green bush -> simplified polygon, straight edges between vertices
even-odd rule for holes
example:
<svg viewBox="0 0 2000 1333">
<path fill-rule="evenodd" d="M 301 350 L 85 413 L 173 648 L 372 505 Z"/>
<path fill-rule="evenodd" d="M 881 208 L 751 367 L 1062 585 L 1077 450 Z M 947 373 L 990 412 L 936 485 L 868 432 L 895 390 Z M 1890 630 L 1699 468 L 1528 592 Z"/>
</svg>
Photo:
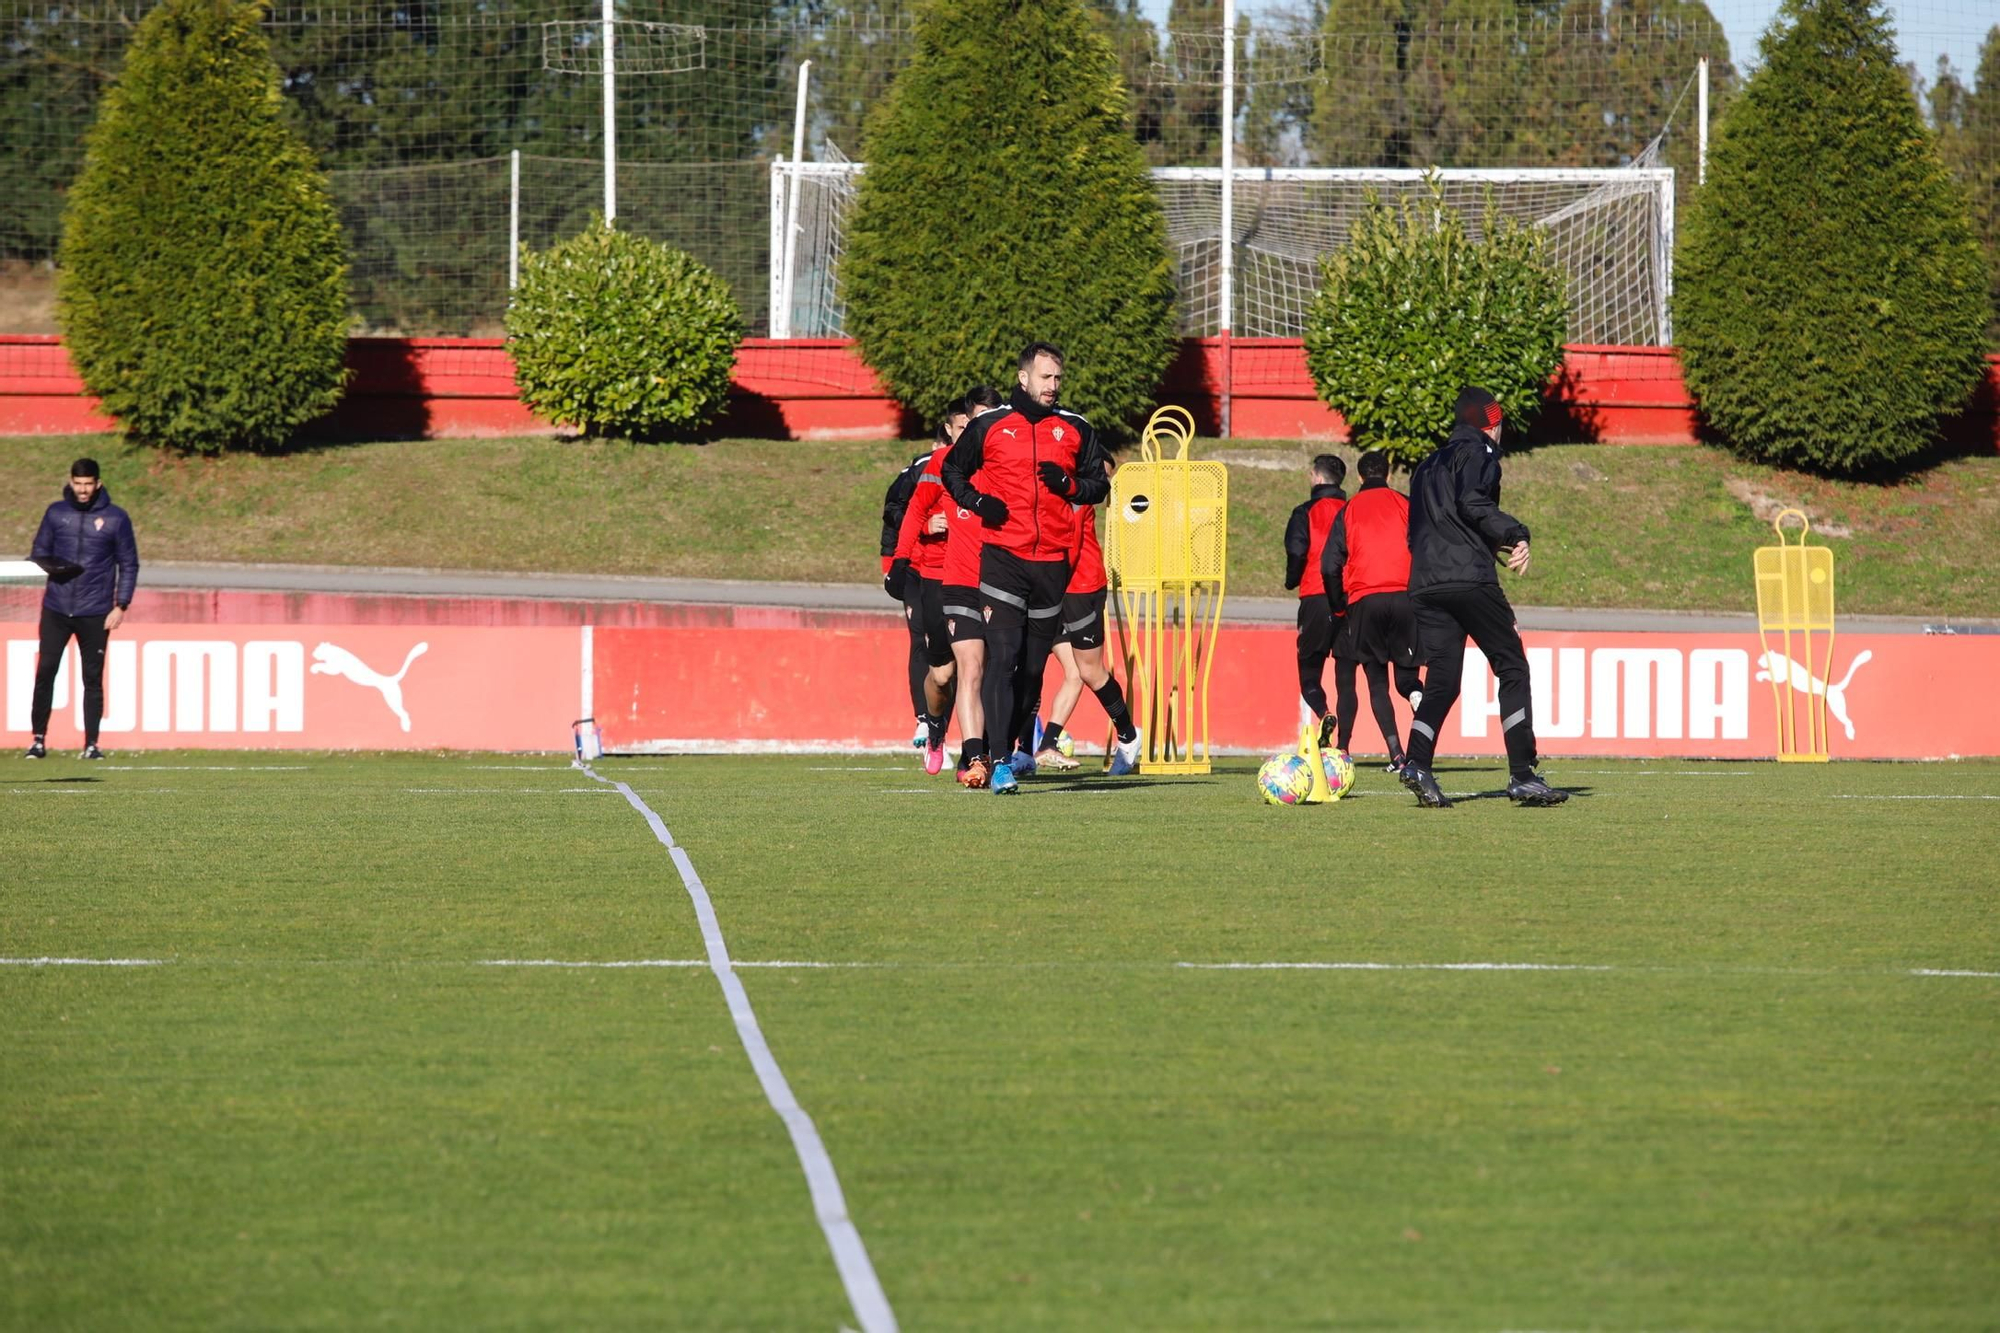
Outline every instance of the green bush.
<svg viewBox="0 0 2000 1333">
<path fill-rule="evenodd" d="M 344 383 L 347 316 L 344 244 L 327 183 L 311 152 L 287 124 L 269 45 L 261 29 L 263 5 L 235 0 L 165 0 L 142 20 L 87 139 L 84 165 L 70 195 L 59 256 L 57 316 L 73 361 L 90 392 L 137 438 L 182 449 L 206 451 L 275 446 L 337 403 Z"/>
<path fill-rule="evenodd" d="M 1077 0 L 936 0 L 919 11 L 912 59 L 867 125 L 865 162 L 840 277 L 849 323 L 864 357 L 902 401 L 928 414 L 978 381 L 1012 387 L 1020 347 L 1038 337 L 1062 346 L 1068 359 L 1063 401 L 1109 433 L 1128 429 L 1145 417 L 1175 346 L 1174 275 L 1162 212 L 1140 148 L 1127 123 L 1127 96 L 1112 49 Z"/>
<path fill-rule="evenodd" d="M 1734 450 L 1752 459 L 1845 473 L 1879 469 L 1912 459 L 1937 443 L 1942 418 L 1965 404 L 1982 375 L 1988 281 L 1962 189 L 1946 171 L 1898 60 L 1886 20 L 1869 0 L 1787 0 L 1762 43 L 1762 63 L 1722 118 L 1712 142 L 1707 185 L 1697 192 L 1678 255 L 1674 315 L 1686 380 L 1711 429 Z"/>
<path fill-rule="evenodd" d="M 1308 366 L 1321 398 L 1346 418 L 1356 448 L 1380 448 L 1407 465 L 1430 453 L 1450 431 L 1456 394 L 1463 385 L 1480 385 L 1494 393 L 1513 422 L 1531 419 L 1550 376 L 1560 363 L 1567 320 L 1566 280 L 1549 257 L 1546 234 L 1499 215 L 1489 198 L 1476 240 L 1459 213 L 1445 204 L 1441 182 L 1432 176 L 1426 191 L 1387 205 L 1372 193 L 1346 244 L 1321 260 L 1322 286 L 1308 310 L 1304 340 Z"/>
<path fill-rule="evenodd" d="M 588 230 L 525 258 L 505 324 L 523 401 L 541 416 L 594 434 L 643 438 L 691 433 L 709 425 L 725 407 L 744 320 L 725 282 L 686 253 L 615 229 L 596 216 Z"/>
</svg>

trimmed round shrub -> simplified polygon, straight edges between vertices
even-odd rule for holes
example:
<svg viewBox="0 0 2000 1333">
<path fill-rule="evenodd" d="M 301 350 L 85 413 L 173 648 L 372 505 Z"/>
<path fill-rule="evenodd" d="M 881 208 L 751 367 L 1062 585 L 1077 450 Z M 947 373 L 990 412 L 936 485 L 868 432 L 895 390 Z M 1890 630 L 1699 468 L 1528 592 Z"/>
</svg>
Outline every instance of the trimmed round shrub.
<svg viewBox="0 0 2000 1333">
<path fill-rule="evenodd" d="M 1372 193 L 1346 244 L 1321 260 L 1322 285 L 1307 312 L 1304 340 L 1308 366 L 1322 400 L 1344 416 L 1356 448 L 1384 450 L 1400 463 L 1412 464 L 1436 448 L 1450 431 L 1457 392 L 1468 383 L 1491 390 L 1513 422 L 1530 421 L 1560 360 L 1568 315 L 1565 277 L 1550 258 L 1546 234 L 1498 214 L 1490 198 L 1476 239 L 1460 213 L 1445 204 L 1441 183 L 1433 176 L 1425 190 L 1388 205 Z"/>
<path fill-rule="evenodd" d="M 861 178 L 839 277 L 850 327 L 866 360 L 902 402 L 928 414 L 981 381 L 1012 389 L 1020 349 L 1034 338 L 1056 343 L 1067 355 L 1063 402 L 1114 435 L 1144 419 L 1175 347 L 1174 274 L 1163 214 L 1140 147 L 1127 123 L 1127 96 L 1112 48 L 1077 0 L 936 0 L 919 11 L 912 59 L 868 123 Z"/>
<path fill-rule="evenodd" d="M 621 232 L 595 216 L 589 229 L 544 251 L 525 255 L 505 323 L 522 400 L 543 418 L 596 435 L 635 438 L 686 435 L 711 424 L 725 408 L 744 321 L 726 282 L 690 255 L 655 241 Z"/>
<path fill-rule="evenodd" d="M 1868 0 L 1787 0 L 1762 43 L 1762 62 L 1722 117 L 1711 146 L 1708 183 L 1696 193 L 1677 256 L 1674 314 L 1684 376 L 1711 430 L 1734 451 L 1753 459 L 1845 474 L 1892 468 L 1937 444 L 1944 416 L 1963 406 L 1983 376 L 1988 277 L 1971 226 L 1968 200 L 1945 168 L 1898 60 L 1885 17 Z"/>
<path fill-rule="evenodd" d="M 344 243 L 326 176 L 285 117 L 260 5 L 232 0 L 164 0 L 141 21 L 87 139 L 84 166 L 71 192 L 59 254 L 57 316 L 70 355 L 86 387 L 134 438 L 181 449 L 208 452 L 279 445 L 336 404 L 343 388 L 348 316 Z"/>
</svg>

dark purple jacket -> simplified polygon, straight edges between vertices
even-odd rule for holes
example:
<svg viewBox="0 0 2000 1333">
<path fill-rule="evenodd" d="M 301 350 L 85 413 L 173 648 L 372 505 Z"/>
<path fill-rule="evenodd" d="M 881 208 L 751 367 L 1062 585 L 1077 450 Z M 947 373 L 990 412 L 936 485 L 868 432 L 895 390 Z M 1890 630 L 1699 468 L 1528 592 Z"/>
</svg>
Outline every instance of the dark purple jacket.
<svg viewBox="0 0 2000 1333">
<path fill-rule="evenodd" d="M 112 503 L 107 489 L 100 485 L 88 506 L 78 505 L 71 487 L 64 486 L 64 499 L 48 506 L 35 538 L 30 556 L 66 559 L 84 567 L 81 575 L 62 583 L 50 582 L 44 596 L 43 607 L 58 614 L 81 617 L 109 614 L 113 606 L 128 607 L 136 590 L 139 560 L 131 522 L 126 512 Z"/>
</svg>

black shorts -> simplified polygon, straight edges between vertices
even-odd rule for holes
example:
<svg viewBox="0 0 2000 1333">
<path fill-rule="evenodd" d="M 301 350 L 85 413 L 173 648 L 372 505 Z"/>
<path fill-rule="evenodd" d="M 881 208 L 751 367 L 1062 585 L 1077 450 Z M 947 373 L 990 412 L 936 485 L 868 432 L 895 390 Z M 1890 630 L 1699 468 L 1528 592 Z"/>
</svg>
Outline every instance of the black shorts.
<svg viewBox="0 0 2000 1333">
<path fill-rule="evenodd" d="M 1350 603 L 1335 650 L 1335 656 L 1358 661 L 1412 667 L 1419 664 L 1413 607 L 1407 592 L 1392 591 L 1370 594 Z"/>
<path fill-rule="evenodd" d="M 1300 663 L 1322 663 L 1334 650 L 1341 622 L 1334 616 L 1327 600 L 1322 594 L 1299 598 L 1296 646 Z"/>
<path fill-rule="evenodd" d="M 1109 588 L 1102 588 L 1093 592 L 1081 593 L 1066 593 L 1063 600 L 1058 641 L 1080 649 L 1093 649 L 1103 646 L 1106 635 L 1105 611 Z"/>
<path fill-rule="evenodd" d="M 982 552 L 979 598 L 981 613 L 990 628 L 1004 628 L 1024 626 L 1029 636 L 1054 640 L 1059 630 L 1065 592 L 1071 575 L 1068 560 L 1027 561 L 1004 549 L 989 545 Z"/>
<path fill-rule="evenodd" d="M 962 585 L 940 585 L 940 611 L 944 625 L 947 644 L 984 642 L 985 624 L 980 611 L 978 589 Z"/>
<path fill-rule="evenodd" d="M 919 628 L 922 636 L 924 657 L 927 665 L 934 668 L 952 664 L 953 658 L 943 610 L 942 585 L 935 579 L 916 577 L 912 581 L 914 590 L 911 599 L 915 613 L 914 622 Z"/>
</svg>

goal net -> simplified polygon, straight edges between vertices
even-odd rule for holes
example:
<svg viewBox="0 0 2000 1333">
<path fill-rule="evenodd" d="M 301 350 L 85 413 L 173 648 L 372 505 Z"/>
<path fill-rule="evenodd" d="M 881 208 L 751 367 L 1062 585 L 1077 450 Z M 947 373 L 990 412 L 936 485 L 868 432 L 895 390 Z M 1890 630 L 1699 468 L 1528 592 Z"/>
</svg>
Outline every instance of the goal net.
<svg viewBox="0 0 2000 1333">
<path fill-rule="evenodd" d="M 1496 212 L 1543 229 L 1569 285 L 1569 342 L 1589 344 L 1669 344 L 1674 173 L 1647 154 L 1637 166 L 1601 169 L 1446 169 L 1438 171 L 1447 205 L 1461 212 L 1476 237 L 1490 197 Z M 1343 244 L 1372 192 L 1387 205 L 1426 187 L 1420 169 L 1236 168 L 1232 220 L 1234 273 L 1229 328 L 1238 337 L 1296 338 L 1304 333 L 1306 311 L 1319 286 L 1319 259 Z M 781 298 L 789 192 L 796 178 L 800 194 L 790 310 L 794 337 L 838 337 L 846 332 L 838 286 L 838 255 L 861 164 L 841 161 L 773 166 L 771 290 L 774 309 Z M 1162 167 L 1152 169 L 1178 263 L 1180 333 L 1189 336 L 1212 336 L 1221 330 L 1221 169 L 1206 167 Z"/>
</svg>

